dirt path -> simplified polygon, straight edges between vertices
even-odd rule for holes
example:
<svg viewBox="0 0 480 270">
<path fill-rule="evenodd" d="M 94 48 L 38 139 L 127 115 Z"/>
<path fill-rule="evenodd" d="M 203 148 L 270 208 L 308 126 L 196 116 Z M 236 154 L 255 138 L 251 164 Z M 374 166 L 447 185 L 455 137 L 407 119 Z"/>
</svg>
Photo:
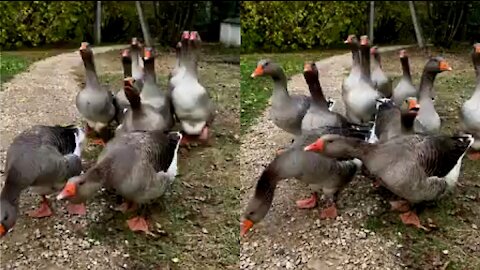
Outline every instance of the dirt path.
<svg viewBox="0 0 480 270">
<path fill-rule="evenodd" d="M 129 256 L 118 247 L 103 246 L 86 235 L 80 229 L 87 223 L 99 218 L 95 209 L 89 214 L 87 219 L 83 218 L 70 217 L 65 214 L 64 204 L 52 200 L 56 216 L 52 218 L 33 220 L 24 216 L 25 211 L 38 206 L 39 197 L 28 192 L 23 192 L 20 202 L 20 215 L 13 232 L 0 240 L 0 269 L 124 269 L 124 259 Z M 4 91 L 0 92 L 0 156 L 1 168 L 4 167 L 6 151 L 14 136 L 34 124 L 45 124 L 49 125 L 79 123 L 80 119 L 74 101 L 76 94 L 80 89 L 72 72 L 75 67 L 81 64 L 81 59 L 77 52 L 67 53 L 45 59 L 31 65 L 28 71 L 17 75 L 9 82 L 4 85 Z M 117 46 L 93 48 L 96 54 L 125 47 L 123 44 Z M 3 175 L 1 181 L 3 187 Z"/>
<path fill-rule="evenodd" d="M 398 255 L 397 244 L 391 239 L 385 239 L 364 228 L 362 222 L 366 216 L 376 214 L 386 209 L 382 200 L 371 188 L 371 182 L 358 177 L 339 196 L 338 207 L 340 216 L 335 220 L 319 220 L 319 210 L 298 210 L 295 205 L 295 200 L 309 196 L 310 191 L 305 185 L 294 180 L 283 181 L 276 190 L 273 205 L 265 219 L 257 225 L 247 238 L 241 241 L 241 269 L 400 269 Z M 242 139 L 241 156 L 241 212 L 251 197 L 259 175 L 273 158 L 275 150 L 289 143 L 292 137 L 275 126 L 269 119 L 267 109 L 258 121 Z M 321 83 L 325 94 L 337 101 L 334 108 L 336 112 L 344 113 L 344 107 L 340 94 L 341 85 L 351 66 L 351 54 L 347 53 L 325 59 L 316 63 L 319 70 Z M 304 93 L 308 91 L 303 75 L 299 74 L 292 77 L 288 87 L 291 92 Z M 381 51 L 397 50 L 406 46 L 381 47 Z"/>
</svg>

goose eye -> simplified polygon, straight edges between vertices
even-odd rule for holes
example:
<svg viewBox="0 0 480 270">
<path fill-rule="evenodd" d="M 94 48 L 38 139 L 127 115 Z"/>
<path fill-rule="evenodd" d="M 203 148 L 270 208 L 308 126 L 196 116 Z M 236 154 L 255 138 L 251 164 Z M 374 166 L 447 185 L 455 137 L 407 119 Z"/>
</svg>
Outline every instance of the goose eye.
<svg viewBox="0 0 480 270">
<path fill-rule="evenodd" d="M 8 220 L 8 216 L 9 218 L 8 213 L 5 213 L 3 220 L 4 221 Z"/>
<path fill-rule="evenodd" d="M 81 186 L 85 183 L 83 180 L 81 183 L 80 181 L 78 185 Z"/>
<path fill-rule="evenodd" d="M 269 64 L 269 62 L 266 62 L 264 65 L 264 67 L 267 67 Z"/>
</svg>

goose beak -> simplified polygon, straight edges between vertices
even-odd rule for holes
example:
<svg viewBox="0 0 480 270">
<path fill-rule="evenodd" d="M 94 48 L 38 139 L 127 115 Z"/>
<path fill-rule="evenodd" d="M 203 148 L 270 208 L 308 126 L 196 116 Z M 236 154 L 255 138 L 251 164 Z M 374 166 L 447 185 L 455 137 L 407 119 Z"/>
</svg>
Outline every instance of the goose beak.
<svg viewBox="0 0 480 270">
<path fill-rule="evenodd" d="M 240 236 L 243 237 L 244 237 L 253 226 L 254 225 L 253 221 L 249 220 L 250 219 L 245 219 L 241 225 Z"/>
<path fill-rule="evenodd" d="M 0 224 L 0 237 L 5 235 L 7 231 L 3 225 L 4 224 Z"/>
<path fill-rule="evenodd" d="M 408 106 L 408 110 L 414 112 L 419 112 L 417 111 L 421 108 L 420 107 L 416 100 L 415 99 L 411 99 L 407 102 L 409 103 Z"/>
<path fill-rule="evenodd" d="M 122 56 L 123 57 L 128 57 L 129 51 L 130 50 L 126 49 L 124 51 L 123 49 Z"/>
<path fill-rule="evenodd" d="M 263 67 L 259 65 L 254 71 L 251 75 L 252 78 L 259 77 L 257 76 L 262 76 L 264 73 Z"/>
<path fill-rule="evenodd" d="M 446 61 L 441 61 L 439 65 L 440 70 L 443 71 L 451 71 L 452 69 Z"/>
<path fill-rule="evenodd" d="M 76 185 L 73 183 L 67 183 L 64 188 L 61 192 L 57 197 L 57 200 L 61 200 L 67 198 L 75 196 L 76 192 Z"/>
<path fill-rule="evenodd" d="M 480 53 L 480 45 L 476 45 L 478 46 L 475 46 L 475 51 L 476 53 Z"/>
<path fill-rule="evenodd" d="M 313 151 L 322 152 L 324 149 L 324 141 L 322 139 L 318 139 L 317 141 L 309 145 L 304 148 L 304 151 Z"/>
<path fill-rule="evenodd" d="M 89 44 L 87 43 L 89 42 L 82 42 L 80 47 L 79 50 L 81 51 L 86 50 Z"/>
<path fill-rule="evenodd" d="M 310 64 L 309 63 L 305 63 L 307 64 L 304 64 L 304 72 L 312 71 L 312 68 Z"/>
</svg>

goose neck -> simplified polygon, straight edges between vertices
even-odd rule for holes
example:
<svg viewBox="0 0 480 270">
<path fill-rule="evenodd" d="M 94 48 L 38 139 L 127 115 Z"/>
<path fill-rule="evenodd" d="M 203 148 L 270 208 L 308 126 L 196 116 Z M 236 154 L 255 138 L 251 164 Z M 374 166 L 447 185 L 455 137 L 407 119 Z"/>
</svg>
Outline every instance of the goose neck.
<svg viewBox="0 0 480 270">
<path fill-rule="evenodd" d="M 411 76 L 410 70 L 409 61 L 407 57 L 404 57 L 400 59 L 402 67 L 402 69 L 403 77 L 409 80 L 410 81 L 412 81 Z"/>
</svg>

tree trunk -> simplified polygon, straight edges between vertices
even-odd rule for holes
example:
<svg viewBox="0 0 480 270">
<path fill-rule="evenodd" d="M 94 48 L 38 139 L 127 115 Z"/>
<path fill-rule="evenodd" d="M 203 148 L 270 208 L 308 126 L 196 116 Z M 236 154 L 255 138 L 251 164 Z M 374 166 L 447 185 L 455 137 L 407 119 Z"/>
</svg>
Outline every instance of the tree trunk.
<svg viewBox="0 0 480 270">
<path fill-rule="evenodd" d="M 423 49 L 424 47 L 424 43 L 422 35 L 420 26 L 418 23 L 418 22 L 415 9 L 413 2 L 414 1 L 409 1 L 409 6 L 411 14 L 412 19 L 412 23 L 413 23 L 417 40 L 418 44 L 419 47 Z"/>
<path fill-rule="evenodd" d="M 97 45 L 101 43 L 101 12 L 101 1 L 96 1 L 96 18 L 95 22 L 94 35 L 95 39 L 94 43 Z"/>
<path fill-rule="evenodd" d="M 374 9 L 374 1 L 370 1 L 370 9 L 369 26 L 369 39 L 371 43 L 372 45 L 374 41 L 374 16 L 375 18 Z"/>
<path fill-rule="evenodd" d="M 145 45 L 148 47 L 152 47 L 153 45 L 152 39 L 151 38 L 149 29 L 144 17 L 142 7 L 140 1 L 136 1 L 136 7 L 140 22 L 143 34 L 144 39 L 145 41 Z"/>
</svg>

